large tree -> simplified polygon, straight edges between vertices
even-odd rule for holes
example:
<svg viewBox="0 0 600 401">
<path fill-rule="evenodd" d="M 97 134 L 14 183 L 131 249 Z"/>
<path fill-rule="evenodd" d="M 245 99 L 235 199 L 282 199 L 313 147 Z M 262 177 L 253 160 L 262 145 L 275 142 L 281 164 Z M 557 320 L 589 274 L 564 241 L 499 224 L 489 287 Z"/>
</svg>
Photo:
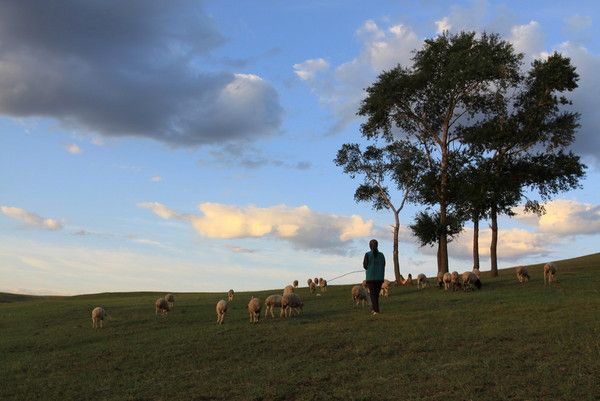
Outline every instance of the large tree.
<svg viewBox="0 0 600 401">
<path fill-rule="evenodd" d="M 398 244 L 399 240 L 400 220 L 399 215 L 407 201 L 414 200 L 417 186 L 421 183 L 421 176 L 425 170 L 425 157 L 419 149 L 407 141 L 396 141 L 381 147 L 370 145 L 363 151 L 358 144 L 345 144 L 339 149 L 335 161 L 336 165 L 343 167 L 344 172 L 354 178 L 358 176 L 362 177 L 363 181 L 356 189 L 354 197 L 357 202 L 370 202 L 375 210 L 387 209 L 392 211 L 394 216 L 393 235 L 393 260 L 395 279 L 397 283 L 401 285 Z"/>
<path fill-rule="evenodd" d="M 435 179 L 432 187 L 433 191 L 423 197 L 425 202 L 438 208 L 435 212 L 438 228 L 438 272 L 448 272 L 448 238 L 449 216 L 454 208 L 450 178 L 453 165 L 462 162 L 462 156 L 468 149 L 461 144 L 461 136 L 464 128 L 477 124 L 478 116 L 489 111 L 493 106 L 497 95 L 518 81 L 521 56 L 514 52 L 512 46 L 495 35 L 468 33 L 463 32 L 455 35 L 447 33 L 425 41 L 422 49 L 416 52 L 409 67 L 400 66 L 382 73 L 374 84 L 367 89 L 367 95 L 362 103 L 358 114 L 368 118 L 361 128 L 363 136 L 369 139 L 382 138 L 391 143 L 402 137 L 407 138 L 426 155 L 429 170 Z"/>
<path fill-rule="evenodd" d="M 476 156 L 478 169 L 475 173 L 476 181 L 486 180 L 485 208 L 491 220 L 492 238 L 490 246 L 491 268 L 492 275 L 497 276 L 498 215 L 503 214 L 512 215 L 514 207 L 526 199 L 526 210 L 538 213 L 543 213 L 543 205 L 527 194 L 539 194 L 542 202 L 560 192 L 575 188 L 584 174 L 585 166 L 580 163 L 578 156 L 567 150 L 572 142 L 578 125 L 579 114 L 564 108 L 572 104 L 563 94 L 577 88 L 578 76 L 569 59 L 555 53 L 544 60 L 535 60 L 529 71 L 510 88 L 497 94 L 495 102 L 478 124 L 464 129 L 463 142 L 468 144 Z M 478 202 L 482 199 L 472 198 Z M 475 203 L 479 208 L 481 203 Z"/>
</svg>

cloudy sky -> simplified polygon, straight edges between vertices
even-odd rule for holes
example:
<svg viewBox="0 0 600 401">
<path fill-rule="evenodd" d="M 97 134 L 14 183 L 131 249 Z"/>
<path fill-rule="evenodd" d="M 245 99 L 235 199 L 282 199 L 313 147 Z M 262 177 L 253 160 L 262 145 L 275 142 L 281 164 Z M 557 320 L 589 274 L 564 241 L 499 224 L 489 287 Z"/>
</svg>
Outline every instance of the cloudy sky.
<svg viewBox="0 0 600 401">
<path fill-rule="evenodd" d="M 564 193 L 547 205 L 547 214 L 540 218 L 523 214 L 500 220 L 500 267 L 579 256 L 600 251 L 600 137 L 595 130 L 600 124 L 596 98 L 600 92 L 600 10 L 595 1 L 350 1 L 83 1 L 0 1 L 0 272 L 0 291 L 40 294 L 73 294 L 109 291 L 216 291 L 279 288 L 293 280 L 317 276 L 329 279 L 359 269 L 370 238 L 377 237 L 388 260 L 387 276 L 391 278 L 391 212 L 374 212 L 368 204 L 355 204 L 353 195 L 357 182 L 344 175 L 332 162 L 341 144 L 361 141 L 356 111 L 366 89 L 381 71 L 410 62 L 411 52 L 442 31 L 477 30 L 498 33 L 525 54 L 526 63 L 556 50 L 571 58 L 581 76 L 579 89 L 571 96 L 582 123 L 573 148 L 589 167 L 581 190 Z M 399 251 L 402 274 L 436 273 L 435 248 L 420 248 L 404 227 Z M 451 270 L 470 269 L 471 226 L 451 246 Z M 482 221 L 481 250 L 483 271 L 488 269 L 489 229 Z M 409 204 L 400 215 L 403 225 L 409 224 L 421 207 Z M 355 273 L 330 284 L 360 281 L 363 276 Z"/>
</svg>

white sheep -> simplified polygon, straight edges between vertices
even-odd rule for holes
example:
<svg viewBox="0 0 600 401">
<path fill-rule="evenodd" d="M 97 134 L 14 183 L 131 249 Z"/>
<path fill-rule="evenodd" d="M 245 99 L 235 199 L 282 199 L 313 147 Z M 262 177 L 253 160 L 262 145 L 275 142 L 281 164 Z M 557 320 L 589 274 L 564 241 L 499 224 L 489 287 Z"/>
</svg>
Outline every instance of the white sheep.
<svg viewBox="0 0 600 401">
<path fill-rule="evenodd" d="M 319 278 L 317 277 L 315 277 L 314 280 L 313 280 L 316 285 L 320 284 L 319 283 Z"/>
<path fill-rule="evenodd" d="M 91 315 L 92 321 L 92 325 L 93 329 L 98 327 L 98 321 L 101 329 L 103 326 L 103 321 L 106 316 L 106 314 L 105 310 L 101 307 L 95 307 L 92 311 Z"/>
<path fill-rule="evenodd" d="M 233 289 L 230 289 L 227 294 L 227 297 L 229 302 L 233 301 L 234 297 L 235 294 Z"/>
<path fill-rule="evenodd" d="M 280 316 L 283 317 L 292 316 L 292 311 L 295 310 L 299 314 L 303 307 L 303 303 L 301 299 L 298 294 L 294 293 L 288 293 L 283 296 L 281 300 L 281 309 Z"/>
<path fill-rule="evenodd" d="M 299 284 L 298 281 L 299 280 L 294 280 L 293 283 L 293 287 L 296 288 L 297 288 Z"/>
<path fill-rule="evenodd" d="M 451 274 L 451 284 L 453 291 L 454 291 L 460 288 L 461 286 L 460 277 L 457 271 L 453 271 Z"/>
<path fill-rule="evenodd" d="M 167 302 L 169 306 L 169 309 L 172 310 L 174 309 L 174 305 L 175 299 L 173 294 L 166 294 L 165 297 L 164 297 Z"/>
<path fill-rule="evenodd" d="M 472 271 L 479 279 L 481 275 L 479 268 L 473 267 Z"/>
<path fill-rule="evenodd" d="M 216 306 L 217 324 L 223 324 L 224 322 L 224 318 L 227 311 L 228 304 L 226 300 L 221 300 L 217 302 Z"/>
<path fill-rule="evenodd" d="M 327 281 L 324 279 L 322 279 L 319 283 L 319 285 L 321 292 L 326 292 L 327 290 Z"/>
<path fill-rule="evenodd" d="M 451 274 L 447 272 L 445 274 L 444 272 L 442 278 L 443 282 L 445 291 L 446 290 L 448 290 L 451 286 L 452 281 Z"/>
<path fill-rule="evenodd" d="M 264 303 L 265 307 L 265 316 L 266 318 L 269 311 L 270 311 L 272 317 L 274 318 L 274 316 L 273 311 L 275 307 L 281 307 L 282 297 L 281 295 L 277 295 L 273 294 L 266 298 Z"/>
<path fill-rule="evenodd" d="M 250 322 L 253 323 L 257 323 L 259 322 L 261 307 L 261 302 L 259 298 L 255 297 L 251 298 L 248 304 L 248 310 L 250 318 Z"/>
<path fill-rule="evenodd" d="M 425 274 L 421 273 L 417 275 L 417 287 L 418 289 L 422 289 L 426 287 L 428 284 L 427 278 Z"/>
<path fill-rule="evenodd" d="M 169 312 L 170 308 L 168 302 L 164 299 L 166 298 L 158 298 L 155 302 L 155 314 L 159 313 L 160 310 L 161 314 L 165 314 Z"/>
<path fill-rule="evenodd" d="M 309 287 L 310 289 L 311 283 L 313 283 L 313 281 L 310 277 L 307 281 L 307 287 Z"/>
<path fill-rule="evenodd" d="M 390 284 L 391 284 L 389 280 L 384 280 L 384 281 L 382 284 L 380 292 L 380 296 L 388 297 L 389 295 Z"/>
<path fill-rule="evenodd" d="M 524 266 L 518 266 L 516 269 L 516 273 L 518 281 L 522 283 L 529 281 L 530 277 L 528 272 L 528 268 Z"/>
<path fill-rule="evenodd" d="M 554 281 L 556 281 L 557 268 L 555 266 L 552 262 L 548 262 L 550 263 L 545 264 L 543 269 L 544 271 L 544 285 L 549 284 Z"/>
<path fill-rule="evenodd" d="M 312 293 L 316 292 L 316 285 L 312 280 L 309 285 L 310 292 Z"/>
<path fill-rule="evenodd" d="M 288 285 L 284 288 L 283 293 L 283 295 L 289 294 L 290 293 L 294 293 L 294 287 L 292 285 Z"/>
<path fill-rule="evenodd" d="M 356 285 L 352 287 L 351 291 L 352 299 L 356 307 L 362 300 L 362 306 L 364 307 L 366 301 L 368 304 L 368 293 L 365 287 L 364 287 L 360 285 Z"/>
<path fill-rule="evenodd" d="M 436 277 L 436 281 L 438 288 L 443 288 L 444 286 L 444 273 L 442 272 L 438 272 Z"/>
<path fill-rule="evenodd" d="M 477 289 L 481 289 L 482 285 L 482 284 L 479 278 L 476 274 L 470 271 L 467 271 L 462 274 L 463 289 L 466 291 L 473 288 L 473 286 L 477 288 Z"/>
</svg>

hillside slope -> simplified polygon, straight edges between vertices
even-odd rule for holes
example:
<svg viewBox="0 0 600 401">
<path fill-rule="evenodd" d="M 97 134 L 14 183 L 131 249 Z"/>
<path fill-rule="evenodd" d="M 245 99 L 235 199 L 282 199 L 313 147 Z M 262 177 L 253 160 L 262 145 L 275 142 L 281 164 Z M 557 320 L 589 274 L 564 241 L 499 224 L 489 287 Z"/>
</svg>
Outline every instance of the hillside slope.
<svg viewBox="0 0 600 401">
<path fill-rule="evenodd" d="M 333 399 L 356 400 L 598 400 L 600 369 L 600 254 L 558 262 L 558 283 L 544 287 L 540 265 L 531 267 L 532 281 L 522 285 L 517 282 L 511 269 L 503 270 L 498 278 L 483 277 L 483 290 L 472 292 L 447 292 L 432 287 L 419 291 L 414 287 L 392 288 L 390 297 L 382 300 L 382 315 L 372 317 L 366 308 L 352 306 L 349 286 L 333 286 L 321 296 L 311 295 L 305 287 L 297 291 L 305 300 L 304 314 L 288 319 L 264 319 L 257 325 L 250 325 L 245 305 L 252 294 L 264 298 L 275 291 L 236 294 L 222 326 L 215 325 L 214 304 L 226 294 L 196 293 L 176 294 L 176 309 L 167 316 L 155 316 L 153 302 L 161 293 L 124 293 L 88 295 L 73 297 L 34 297 L 27 300 L 0 304 L 0 369 L 4 374 L 0 386 L 0 400 L 326 400 Z M 91 329 L 90 310 L 100 304 L 111 314 L 101 331 Z"/>
</svg>

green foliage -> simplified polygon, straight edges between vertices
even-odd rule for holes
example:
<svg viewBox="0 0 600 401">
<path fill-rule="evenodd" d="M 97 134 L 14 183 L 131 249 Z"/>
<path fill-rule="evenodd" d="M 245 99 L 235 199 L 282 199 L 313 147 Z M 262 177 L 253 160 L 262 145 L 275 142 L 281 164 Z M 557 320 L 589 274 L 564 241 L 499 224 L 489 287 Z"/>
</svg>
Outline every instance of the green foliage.
<svg viewBox="0 0 600 401">
<path fill-rule="evenodd" d="M 600 306 L 597 292 L 600 285 L 600 254 L 572 260 L 555 262 L 558 268 L 557 283 L 544 287 L 541 265 L 530 266 L 531 281 L 522 285 L 516 281 L 514 269 L 503 270 L 496 279 L 482 273 L 483 290 L 471 292 L 447 292 L 430 287 L 420 291 L 413 287 L 392 287 L 389 298 L 381 299 L 381 316 L 371 316 L 366 308 L 352 306 L 349 286 L 330 285 L 329 291 L 318 298 L 304 288 L 297 289 L 305 302 L 304 314 L 288 319 L 263 319 L 256 325 L 251 325 L 245 307 L 252 294 L 264 298 L 275 291 L 236 294 L 223 325 L 216 325 L 215 303 L 227 295 L 212 293 L 176 293 L 176 309 L 167 316 L 154 316 L 154 299 L 164 293 L 114 293 L 67 297 L 37 297 L 21 301 L 1 293 L 0 299 L 13 298 L 10 303 L 0 303 L 0 369 L 4 374 L 0 386 L 0 400 L 334 400 L 509 400 L 593 400 L 597 393 L 597 379 L 600 375 Z M 91 329 L 90 311 L 99 304 L 110 314 L 102 329 Z"/>
<path fill-rule="evenodd" d="M 439 213 L 432 214 L 425 212 L 419 212 L 415 217 L 414 223 L 408 226 L 419 241 L 421 246 L 431 245 L 432 246 L 437 243 L 440 237 L 444 235 L 451 239 L 460 233 L 463 229 L 464 218 L 460 214 L 450 213 L 447 217 L 446 224 L 442 225 L 440 221 Z"/>
</svg>

